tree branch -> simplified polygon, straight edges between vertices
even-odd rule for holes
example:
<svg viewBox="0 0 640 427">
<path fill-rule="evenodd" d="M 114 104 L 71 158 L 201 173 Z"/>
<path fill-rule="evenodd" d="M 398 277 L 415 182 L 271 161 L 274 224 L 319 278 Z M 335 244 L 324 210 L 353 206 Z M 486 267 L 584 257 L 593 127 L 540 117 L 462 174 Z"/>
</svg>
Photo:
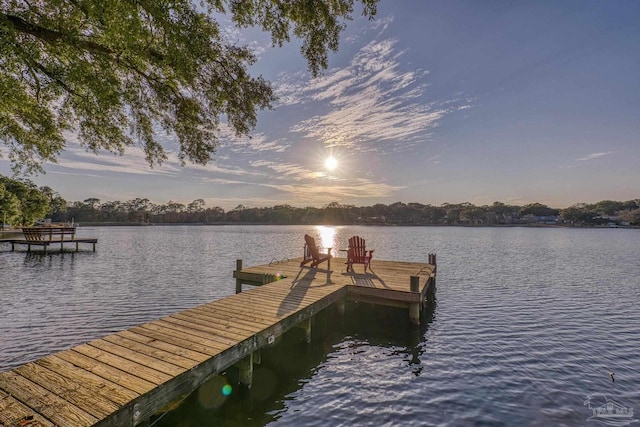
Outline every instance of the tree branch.
<svg viewBox="0 0 640 427">
<path fill-rule="evenodd" d="M 49 44 L 61 41 L 85 51 L 92 53 L 106 55 L 114 55 L 118 53 L 114 50 L 101 44 L 84 39 L 79 38 L 35 24 L 29 22 L 20 17 L 12 15 L 3 15 L 16 31 L 30 35 Z M 160 61 L 164 59 L 164 55 L 158 50 L 152 48 L 148 48 L 144 50 L 151 57 Z"/>
<path fill-rule="evenodd" d="M 77 93 L 70 87 L 66 83 L 66 82 L 57 77 L 53 74 L 43 65 L 38 62 L 34 61 L 29 61 L 32 65 L 32 67 L 40 71 L 45 75 L 58 84 L 67 92 L 72 95 L 77 96 Z"/>
<path fill-rule="evenodd" d="M 95 53 L 106 54 L 114 54 L 113 50 L 107 47 L 91 41 L 73 38 L 66 34 L 43 27 L 26 21 L 20 17 L 12 15 L 4 15 L 9 23 L 11 24 L 16 31 L 30 35 L 50 44 L 61 41 L 74 44 L 84 50 Z"/>
</svg>

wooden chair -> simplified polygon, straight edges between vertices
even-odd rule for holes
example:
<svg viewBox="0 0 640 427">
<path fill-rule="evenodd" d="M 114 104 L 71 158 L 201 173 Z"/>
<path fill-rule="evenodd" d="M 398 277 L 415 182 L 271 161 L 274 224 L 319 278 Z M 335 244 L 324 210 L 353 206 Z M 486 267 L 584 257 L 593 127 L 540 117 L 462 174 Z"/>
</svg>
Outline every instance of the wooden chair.
<svg viewBox="0 0 640 427">
<path fill-rule="evenodd" d="M 374 250 L 366 251 L 365 240 L 358 236 L 354 236 L 349 239 L 349 247 L 347 253 L 347 271 L 353 272 L 353 264 L 364 264 L 364 272 L 366 273 L 371 261 Z"/>
<path fill-rule="evenodd" d="M 328 263 L 327 269 L 330 269 L 331 249 L 333 248 L 328 248 L 327 254 L 320 254 L 319 248 L 317 246 L 314 239 L 310 235 L 306 234 L 304 235 L 305 241 L 303 261 L 301 262 L 300 267 L 310 262 L 310 267 L 313 268 L 317 267 L 321 262 L 327 261 Z"/>
</svg>

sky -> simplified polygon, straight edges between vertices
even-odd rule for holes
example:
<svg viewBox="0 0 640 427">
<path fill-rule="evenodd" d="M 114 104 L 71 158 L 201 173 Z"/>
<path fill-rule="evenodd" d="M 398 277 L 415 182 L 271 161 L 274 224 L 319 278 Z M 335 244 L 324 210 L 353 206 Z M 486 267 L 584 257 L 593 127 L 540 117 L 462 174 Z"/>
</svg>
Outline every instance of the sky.
<svg viewBox="0 0 640 427">
<path fill-rule="evenodd" d="M 415 202 L 434 205 L 469 202 L 479 206 L 496 202 L 520 205 L 537 202 L 560 209 L 579 202 L 640 199 L 640 1 L 539 1 L 381 0 L 374 21 L 361 17 L 358 6 L 341 39 L 339 51 L 329 55 L 329 67 L 319 78 L 311 78 L 296 41 L 277 49 L 270 46 L 270 35 L 257 31 L 228 31 L 229 37 L 253 47 L 260 58 L 251 71 L 270 80 L 279 98 L 273 110 L 261 112 L 251 138 L 237 138 L 226 128 L 221 129 L 221 145 L 209 166 L 179 165 L 174 138 L 160 135 L 171 156 L 161 167 L 149 168 L 140 149 L 129 149 L 124 156 L 86 153 L 71 134 L 57 164 L 45 164 L 46 174 L 31 178 L 40 186 L 47 185 L 71 202 L 97 197 L 101 202 L 147 198 L 155 203 L 204 201 L 208 207 L 219 206 L 228 211 L 241 204 L 250 207 L 286 204 L 298 207 L 323 206 L 333 202 L 357 206 Z M 9 161 L 0 158 L 0 174 L 11 175 Z M 337 160 L 335 170 L 325 168 L 325 158 L 332 156 Z"/>
</svg>

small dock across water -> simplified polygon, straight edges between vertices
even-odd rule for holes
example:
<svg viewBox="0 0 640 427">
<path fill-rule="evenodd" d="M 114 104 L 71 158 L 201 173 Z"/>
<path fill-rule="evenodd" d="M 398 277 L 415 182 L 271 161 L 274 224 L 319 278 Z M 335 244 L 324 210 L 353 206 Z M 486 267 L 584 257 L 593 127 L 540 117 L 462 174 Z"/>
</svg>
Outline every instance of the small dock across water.
<svg viewBox="0 0 640 427">
<path fill-rule="evenodd" d="M 332 270 L 324 269 L 325 263 L 316 268 L 300 267 L 301 258 L 244 269 L 239 260 L 234 275 L 239 293 L 53 354 L 6 372 L 0 372 L 0 427 L 25 426 L 130 426 L 143 425 L 159 411 L 193 391 L 210 378 L 235 365 L 239 368 L 239 382 L 250 388 L 254 363 L 260 363 L 261 347 L 274 344 L 277 338 L 294 327 L 303 327 L 307 341 L 312 339 L 312 317 L 334 303 L 342 313 L 346 299 L 407 308 L 409 316 L 406 326 L 420 321 L 420 314 L 427 301 L 435 298 L 436 258 L 431 253 L 427 263 L 414 263 L 373 260 L 371 272 L 366 274 L 355 272 L 345 272 L 344 259 L 331 259 Z M 243 291 L 242 284 L 260 285 Z"/>
<path fill-rule="evenodd" d="M 63 252 L 65 244 L 75 244 L 75 251 L 78 252 L 80 243 L 92 244 L 93 253 L 96 251 L 97 238 L 76 238 L 76 226 L 38 226 L 36 227 L 23 227 L 22 230 L 23 237 L 3 240 L 11 244 L 11 252 L 15 251 L 17 245 L 27 246 L 27 252 L 31 252 L 32 246 L 41 246 L 46 254 L 50 245 L 60 245 L 60 252 Z"/>
</svg>

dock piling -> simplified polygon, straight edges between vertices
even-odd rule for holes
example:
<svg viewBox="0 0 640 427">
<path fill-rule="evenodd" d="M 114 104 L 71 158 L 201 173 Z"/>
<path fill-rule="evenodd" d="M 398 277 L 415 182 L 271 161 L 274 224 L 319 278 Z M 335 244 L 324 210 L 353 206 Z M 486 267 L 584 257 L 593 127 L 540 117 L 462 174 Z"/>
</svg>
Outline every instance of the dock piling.
<svg viewBox="0 0 640 427">
<path fill-rule="evenodd" d="M 420 321 L 420 315 L 421 303 L 415 302 L 409 304 L 409 316 L 411 323 L 415 325 L 419 325 Z M 420 277 L 418 276 L 410 276 L 410 289 L 412 293 L 418 293 L 419 289 Z"/>
<path fill-rule="evenodd" d="M 309 317 L 301 322 L 298 326 L 304 330 L 306 343 L 310 343 L 311 341 L 311 325 L 312 317 Z"/>
<path fill-rule="evenodd" d="M 236 294 L 238 294 L 242 292 L 242 282 L 240 278 L 236 278 Z M 236 259 L 236 272 L 240 272 L 242 269 L 243 264 L 242 259 L 238 259 L 237 261 Z"/>
<path fill-rule="evenodd" d="M 239 370 L 239 383 L 244 386 L 250 388 L 252 384 L 253 368 L 253 353 L 250 353 L 248 356 L 240 360 L 236 365 Z"/>
</svg>

